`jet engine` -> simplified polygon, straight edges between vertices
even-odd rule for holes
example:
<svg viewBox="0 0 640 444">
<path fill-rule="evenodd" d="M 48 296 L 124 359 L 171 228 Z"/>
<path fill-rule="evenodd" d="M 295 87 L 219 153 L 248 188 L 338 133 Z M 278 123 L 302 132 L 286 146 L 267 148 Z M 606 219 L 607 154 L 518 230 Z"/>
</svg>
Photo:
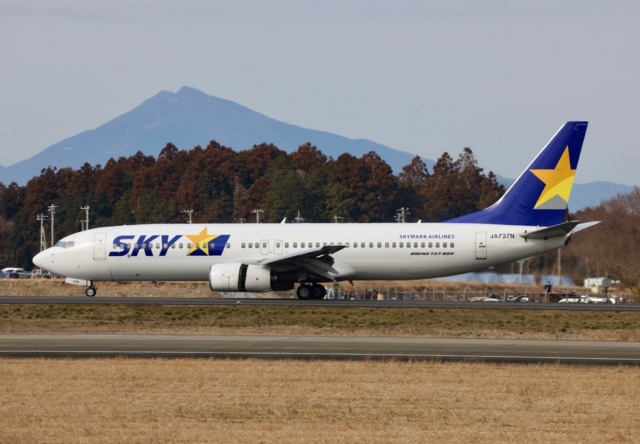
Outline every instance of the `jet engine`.
<svg viewBox="0 0 640 444">
<path fill-rule="evenodd" d="M 237 292 L 250 291 L 268 291 L 272 289 L 271 268 L 255 265 L 250 265 L 238 263 L 224 263 L 213 265 L 210 270 L 209 281 L 211 291 L 233 291 Z"/>
</svg>

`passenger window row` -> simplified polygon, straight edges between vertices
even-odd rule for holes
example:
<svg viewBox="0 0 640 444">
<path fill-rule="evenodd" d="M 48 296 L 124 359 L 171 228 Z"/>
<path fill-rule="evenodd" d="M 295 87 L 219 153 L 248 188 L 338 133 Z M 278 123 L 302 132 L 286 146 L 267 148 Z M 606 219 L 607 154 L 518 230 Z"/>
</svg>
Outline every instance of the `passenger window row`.
<svg viewBox="0 0 640 444">
<path fill-rule="evenodd" d="M 368 242 L 340 243 L 315 242 L 315 247 L 313 242 L 293 242 L 291 246 L 295 249 L 299 248 L 303 249 L 308 248 L 321 248 L 321 246 L 334 245 L 344 245 L 348 247 L 359 248 L 442 248 L 454 248 L 454 242 L 405 242 L 375 242 Z M 260 242 L 241 242 L 241 248 L 260 248 Z M 275 242 L 275 248 L 282 248 L 282 242 Z M 290 246 L 290 242 L 284 242 L 284 248 L 288 249 Z M 262 248 L 267 248 L 267 244 L 263 243 Z M 231 245 L 227 244 L 227 248 Z"/>
<path fill-rule="evenodd" d="M 328 243 L 312 242 L 292 242 L 291 244 L 294 249 L 302 249 L 321 248 L 321 246 L 336 245 L 344 245 L 348 247 L 364 249 L 367 248 L 408 248 L 430 248 L 454 248 L 454 242 L 381 242 Z M 182 243 L 176 244 L 172 244 L 169 248 L 168 244 L 152 243 L 148 244 L 135 245 L 134 249 L 169 249 L 184 249 L 186 245 Z M 240 247 L 244 249 L 261 248 L 260 242 L 242 242 Z M 285 249 L 290 249 L 290 242 L 275 242 L 275 248 L 280 249 L 283 244 Z M 72 247 L 74 242 L 65 243 L 56 245 L 65 248 Z M 201 244 L 195 244 L 195 248 L 204 248 L 208 246 L 206 242 Z M 264 249 L 268 248 L 268 244 L 263 241 L 262 248 Z M 131 248 L 131 244 L 122 244 L 121 247 Z M 193 244 L 187 243 L 186 248 L 191 250 Z M 231 243 L 227 243 L 225 248 L 231 248 Z M 114 243 L 114 249 L 119 248 Z"/>
</svg>

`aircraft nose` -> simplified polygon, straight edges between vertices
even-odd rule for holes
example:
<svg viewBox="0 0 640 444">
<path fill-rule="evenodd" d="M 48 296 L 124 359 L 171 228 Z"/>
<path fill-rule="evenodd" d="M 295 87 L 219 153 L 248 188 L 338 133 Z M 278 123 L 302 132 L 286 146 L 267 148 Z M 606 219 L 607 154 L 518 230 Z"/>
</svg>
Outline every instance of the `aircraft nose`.
<svg viewBox="0 0 640 444">
<path fill-rule="evenodd" d="M 39 268 L 47 270 L 47 259 L 51 254 L 48 250 L 44 250 L 33 257 L 32 261 L 35 266 Z"/>
</svg>

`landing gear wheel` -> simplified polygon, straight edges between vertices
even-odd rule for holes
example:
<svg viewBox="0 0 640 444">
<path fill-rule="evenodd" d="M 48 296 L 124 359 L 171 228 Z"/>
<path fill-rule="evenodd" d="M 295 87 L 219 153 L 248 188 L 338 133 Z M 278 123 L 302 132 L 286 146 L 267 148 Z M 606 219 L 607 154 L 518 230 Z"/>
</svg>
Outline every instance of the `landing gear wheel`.
<svg viewBox="0 0 640 444">
<path fill-rule="evenodd" d="M 303 284 L 301 285 L 300 285 L 296 291 L 297 297 L 302 300 L 307 300 L 312 298 L 313 294 L 313 287 L 309 285 Z"/>
<path fill-rule="evenodd" d="M 91 286 L 86 288 L 85 293 L 87 297 L 93 297 L 96 295 L 97 291 L 95 287 L 94 287 Z"/>
<path fill-rule="evenodd" d="M 324 299 L 326 295 L 326 288 L 323 286 L 319 284 L 314 284 L 312 287 L 312 298 L 318 300 Z"/>
</svg>

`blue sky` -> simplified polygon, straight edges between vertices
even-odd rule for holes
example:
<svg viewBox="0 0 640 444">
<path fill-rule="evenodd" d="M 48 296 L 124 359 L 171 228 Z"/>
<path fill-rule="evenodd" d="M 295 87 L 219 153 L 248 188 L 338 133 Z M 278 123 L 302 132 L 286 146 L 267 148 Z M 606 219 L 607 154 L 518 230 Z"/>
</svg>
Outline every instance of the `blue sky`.
<svg viewBox="0 0 640 444">
<path fill-rule="evenodd" d="M 126 112 L 162 90 L 176 91 L 183 86 L 192 86 L 208 94 L 233 101 L 284 122 L 355 138 L 364 138 L 436 160 L 445 150 L 455 157 L 467 146 L 472 148 L 481 167 L 514 179 L 566 120 L 588 120 L 590 124 L 576 181 L 582 183 L 604 180 L 638 186 L 640 158 L 636 130 L 640 97 L 640 69 L 638 57 L 640 41 L 640 3 L 624 0 L 615 2 L 560 0 L 517 2 L 506 0 L 469 1 L 302 1 L 110 0 L 3 0 L 0 4 L 0 133 L 4 142 L 0 150 L 0 164 L 10 165 L 36 154 L 60 140 L 98 126 Z"/>
</svg>

